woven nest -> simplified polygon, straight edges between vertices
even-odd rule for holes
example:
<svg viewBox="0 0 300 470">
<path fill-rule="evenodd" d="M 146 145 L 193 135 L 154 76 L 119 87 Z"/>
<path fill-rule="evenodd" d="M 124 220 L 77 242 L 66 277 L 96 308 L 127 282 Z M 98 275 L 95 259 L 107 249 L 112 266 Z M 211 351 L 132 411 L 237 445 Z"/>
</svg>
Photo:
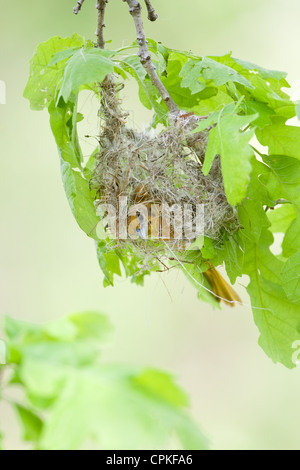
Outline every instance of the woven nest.
<svg viewBox="0 0 300 470">
<path fill-rule="evenodd" d="M 162 205 L 188 207 L 192 220 L 196 215 L 196 207 L 204 205 L 203 234 L 219 242 L 227 231 L 234 232 L 238 225 L 234 209 L 229 204 L 225 195 L 219 157 L 216 157 L 209 174 L 204 176 L 202 169 L 208 138 L 208 131 L 192 133 L 197 124 L 197 118 L 193 115 L 184 115 L 160 133 L 146 131 L 140 132 L 126 127 L 126 114 L 122 111 L 118 94 L 121 87 L 108 77 L 102 84 L 102 99 L 100 113 L 102 121 L 102 131 L 100 137 L 100 150 L 96 157 L 96 164 L 91 181 L 92 188 L 96 190 L 96 204 L 106 203 L 118 208 L 119 196 L 127 196 L 128 206 L 134 208 L 126 217 L 133 219 L 136 205 L 143 202 L 148 208 L 152 204 L 161 209 Z M 173 236 L 165 237 L 158 237 L 154 243 L 144 237 L 132 236 L 125 240 L 125 244 L 154 256 L 166 249 L 166 243 L 181 251 L 187 248 L 188 244 L 192 243 L 196 236 L 186 236 L 184 232 L 180 241 Z M 176 220 L 170 220 L 172 234 L 172 226 L 176 224 Z"/>
</svg>

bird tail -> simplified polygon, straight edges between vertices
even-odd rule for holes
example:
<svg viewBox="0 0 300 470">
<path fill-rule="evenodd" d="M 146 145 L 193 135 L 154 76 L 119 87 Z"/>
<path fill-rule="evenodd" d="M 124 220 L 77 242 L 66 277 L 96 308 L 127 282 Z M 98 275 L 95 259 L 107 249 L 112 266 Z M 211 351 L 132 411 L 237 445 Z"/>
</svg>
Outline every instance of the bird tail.
<svg viewBox="0 0 300 470">
<path fill-rule="evenodd" d="M 210 285 L 213 294 L 215 298 L 219 303 L 223 300 L 228 306 L 234 307 L 236 302 L 242 302 L 239 296 L 231 286 L 227 282 L 215 268 L 209 268 L 206 272 L 202 273 Z"/>
</svg>

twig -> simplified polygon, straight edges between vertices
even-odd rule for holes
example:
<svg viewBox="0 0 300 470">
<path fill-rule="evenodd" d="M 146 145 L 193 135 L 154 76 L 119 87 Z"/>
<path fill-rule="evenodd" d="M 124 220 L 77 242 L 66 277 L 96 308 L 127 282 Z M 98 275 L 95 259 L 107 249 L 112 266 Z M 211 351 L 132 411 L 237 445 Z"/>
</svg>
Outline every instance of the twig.
<svg viewBox="0 0 300 470">
<path fill-rule="evenodd" d="M 77 4 L 73 9 L 74 14 L 76 14 L 77 15 L 81 9 L 82 6 L 85 0 L 78 0 Z"/>
<path fill-rule="evenodd" d="M 151 21 L 157 21 L 155 20 L 159 17 L 158 16 L 155 11 L 154 7 L 151 5 L 150 0 L 144 0 L 147 8 L 148 14 L 148 19 Z"/>
<path fill-rule="evenodd" d="M 125 124 L 127 115 L 120 109 L 120 101 L 117 96 L 118 92 L 123 88 L 123 85 L 117 85 L 112 74 L 108 74 L 100 85 L 102 98 L 101 99 L 101 112 L 104 118 L 106 124 L 103 129 L 103 136 L 111 143 L 113 142 L 118 132 Z M 105 48 L 104 29 L 105 25 L 104 21 L 106 6 L 109 0 L 97 0 L 96 4 L 97 14 L 97 29 L 96 33 L 97 39 L 97 47 L 101 49 Z"/>
<path fill-rule="evenodd" d="M 156 69 L 151 59 L 150 53 L 148 47 L 142 20 L 141 15 L 141 7 L 140 3 L 136 0 L 122 0 L 127 3 L 129 7 L 129 11 L 133 18 L 135 24 L 137 35 L 137 41 L 139 45 L 139 53 L 138 53 L 141 62 L 148 74 L 152 83 L 157 89 L 159 93 L 166 105 L 172 117 L 175 118 L 180 114 L 180 112 L 176 104 L 171 97 L 157 74 Z M 150 2 L 147 3 L 150 5 Z"/>
<path fill-rule="evenodd" d="M 189 264 L 194 265 L 195 263 L 196 262 L 185 260 L 181 260 L 177 258 L 173 257 L 171 257 L 167 258 L 171 261 L 177 261 L 181 263 Z"/>
<path fill-rule="evenodd" d="M 105 25 L 104 20 L 106 5 L 108 2 L 108 0 L 97 0 L 96 7 L 98 11 L 97 26 L 96 37 L 97 35 L 97 47 L 104 49 L 105 44 L 104 35 L 104 29 Z"/>
</svg>

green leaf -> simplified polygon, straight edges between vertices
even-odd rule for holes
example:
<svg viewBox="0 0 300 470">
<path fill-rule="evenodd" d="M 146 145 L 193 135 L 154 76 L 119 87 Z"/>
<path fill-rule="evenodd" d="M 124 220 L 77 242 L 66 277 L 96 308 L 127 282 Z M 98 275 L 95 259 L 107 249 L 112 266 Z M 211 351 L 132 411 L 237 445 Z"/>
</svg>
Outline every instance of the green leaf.
<svg viewBox="0 0 300 470">
<path fill-rule="evenodd" d="M 208 238 L 209 237 L 204 237 L 204 241 L 201 251 L 202 254 L 205 259 L 212 259 L 215 255 L 215 250 L 214 245 L 212 239 Z"/>
<path fill-rule="evenodd" d="M 265 163 L 258 161 L 254 155 L 250 161 L 252 168 L 249 185 L 248 184 L 247 196 L 251 200 L 256 200 L 261 202 L 261 204 L 270 207 L 276 206 L 277 195 L 275 194 L 273 199 L 271 196 L 266 183 L 268 179 L 272 173 L 271 169 Z"/>
<path fill-rule="evenodd" d="M 186 412 L 186 400 L 183 393 L 173 382 L 170 376 L 159 371 L 138 369 L 129 367 L 108 365 L 100 367 L 67 368 L 58 363 L 45 366 L 43 355 L 33 361 L 29 360 L 24 363 L 21 370 L 22 379 L 29 392 L 36 396 L 47 397 L 50 393 L 54 394 L 55 400 L 49 408 L 39 443 L 39 447 L 43 449 L 60 450 L 58 449 L 74 450 L 84 448 L 91 444 L 98 449 L 139 449 L 164 448 L 168 445 L 171 433 L 177 435 L 182 441 L 185 448 L 201 449 L 206 447 L 206 441 L 201 432 Z"/>
<path fill-rule="evenodd" d="M 97 245 L 97 254 L 99 265 L 105 277 L 103 283 L 105 287 L 109 286 L 113 286 L 114 280 L 114 275 L 121 276 L 121 264 L 122 262 L 126 277 L 132 277 L 130 281 L 142 286 L 145 275 L 149 275 L 151 271 L 151 261 L 149 261 L 149 270 L 145 269 L 143 256 L 139 255 L 129 243 L 123 248 L 115 248 L 115 240 L 101 240 Z M 152 263 L 156 266 L 156 261 Z"/>
<path fill-rule="evenodd" d="M 220 57 L 212 57 L 215 61 L 220 62 L 235 70 L 252 84 L 253 88 L 247 88 L 240 83 L 236 83 L 237 97 L 243 95 L 248 102 L 253 100 L 258 103 L 263 103 L 275 112 L 277 118 L 282 122 L 295 116 L 295 105 L 287 94 L 282 91 L 282 87 L 290 87 L 285 78 L 286 74 L 282 72 L 268 70 L 251 63 L 232 58 L 230 54 Z M 261 126 L 265 126 L 267 115 L 259 119 L 256 123 Z"/>
<path fill-rule="evenodd" d="M 82 45 L 79 45 L 81 46 L 69 48 L 58 52 L 54 54 L 54 55 L 48 66 L 48 67 L 54 65 L 63 60 L 68 59 L 72 56 L 75 55 L 73 54 L 79 50 L 77 49 L 80 49 Z"/>
<path fill-rule="evenodd" d="M 237 87 L 242 94 L 258 102 L 267 103 L 269 107 L 275 110 L 276 114 L 288 118 L 295 116 L 295 107 L 289 96 L 281 90 L 284 87 L 290 87 L 285 78 L 287 74 L 283 72 L 268 70 L 252 63 L 233 58 L 230 54 L 226 55 L 221 57 L 213 57 L 213 59 L 226 65 L 237 71 L 241 75 L 245 77 L 253 85 L 253 89 L 246 89 L 242 84 L 237 84 Z"/>
<path fill-rule="evenodd" d="M 74 48 L 82 47 L 84 43 L 84 38 L 76 34 L 75 34 L 70 38 L 63 38 L 56 36 L 39 45 L 35 54 L 30 62 L 30 76 L 24 91 L 24 97 L 30 100 L 31 109 L 40 110 L 48 106 L 54 98 L 56 93 L 56 90 L 63 76 L 65 64 L 64 60 L 49 66 L 49 65 L 54 55 L 67 50 Z"/>
<path fill-rule="evenodd" d="M 30 441 L 37 445 L 41 433 L 43 428 L 43 422 L 39 416 L 35 413 L 29 409 L 22 406 L 18 404 L 15 404 L 15 408 L 18 414 L 23 430 L 23 439 L 26 441 Z"/>
<path fill-rule="evenodd" d="M 300 303 L 292 302 L 286 295 L 282 286 L 282 271 L 285 264 L 270 252 L 270 247 L 274 240 L 272 235 L 267 229 L 270 223 L 261 206 L 259 218 L 255 218 L 255 212 L 259 205 L 256 201 L 245 200 L 239 211 L 239 217 L 244 229 L 238 233 L 238 240 L 244 251 L 242 258 L 243 262 L 243 273 L 250 277 L 250 283 L 247 288 L 250 297 L 253 310 L 254 319 L 260 331 L 259 343 L 269 357 L 275 362 L 280 362 L 289 368 L 294 367 L 292 360 L 293 351 L 292 346 L 293 342 L 300 339 L 300 332 L 299 311 Z M 243 209 L 247 203 L 248 210 Z M 249 210 L 250 205 L 254 206 Z"/>
<path fill-rule="evenodd" d="M 202 249 L 204 245 L 205 239 L 204 235 L 200 235 L 200 236 L 196 238 L 196 240 L 189 245 L 188 250 L 200 250 Z"/>
<path fill-rule="evenodd" d="M 292 222 L 287 231 L 285 235 L 284 239 L 282 243 L 282 255 L 286 258 L 293 255 L 294 254 L 300 249 L 300 211 L 297 211 L 297 215 L 296 219 Z"/>
<path fill-rule="evenodd" d="M 82 339 L 96 339 L 99 341 L 103 341 L 111 331 L 111 326 L 107 319 L 105 315 L 94 312 L 84 312 L 70 315 L 66 318 L 76 326 L 77 332 L 77 338 Z"/>
<path fill-rule="evenodd" d="M 6 316 L 4 316 L 3 323 L 3 327 L 5 334 L 9 340 L 19 340 L 23 339 L 25 335 L 29 334 L 30 335 L 34 335 L 38 331 L 38 327 L 36 325 L 32 324 Z"/>
<path fill-rule="evenodd" d="M 266 79 L 266 80 L 271 78 L 277 81 L 279 81 L 286 78 L 287 77 L 287 73 L 285 72 L 267 69 L 257 65 L 251 62 L 242 60 L 236 58 L 232 58 L 233 61 L 242 66 L 243 69 L 250 71 L 255 71 L 259 73 L 262 78 Z M 283 85 L 286 84 L 284 80 Z"/>
<path fill-rule="evenodd" d="M 206 119 L 201 119 L 198 124 L 196 128 L 191 132 L 194 133 L 200 132 L 217 123 L 219 119 L 219 116 L 222 111 L 212 112 Z"/>
<path fill-rule="evenodd" d="M 189 87 L 193 93 L 199 92 L 212 82 L 211 85 L 217 86 L 221 86 L 229 82 L 236 82 L 241 84 L 248 88 L 254 88 L 250 81 L 246 79 L 235 70 L 208 57 L 205 57 L 201 60 L 194 60 L 190 59 L 183 67 L 179 76 L 183 77 L 182 84 L 183 87 Z"/>
<path fill-rule="evenodd" d="M 190 89 L 192 95 L 196 93 L 200 92 L 205 89 L 207 85 L 201 73 L 202 69 L 202 60 L 195 61 L 189 60 L 183 66 L 180 72 L 180 77 L 182 77 L 181 87 Z"/>
<path fill-rule="evenodd" d="M 224 241 L 224 257 L 225 261 L 226 271 L 231 283 L 233 284 L 236 282 L 236 278 L 243 275 L 242 274 L 241 249 L 237 244 L 237 242 L 233 238 L 229 237 L 228 239 Z"/>
<path fill-rule="evenodd" d="M 263 230 L 267 228 L 271 225 L 262 206 L 260 202 L 246 198 L 243 202 L 239 207 L 238 211 L 239 221 L 243 228 L 243 234 L 246 234 L 249 239 L 254 241 L 258 244 L 260 240 Z M 269 233 L 269 239 L 273 236 Z"/>
<path fill-rule="evenodd" d="M 76 339 L 77 335 L 77 329 L 75 325 L 67 318 L 61 318 L 63 319 L 58 319 L 51 322 L 45 327 L 39 331 L 46 334 L 45 335 L 53 340 L 64 341 L 71 341 Z"/>
<path fill-rule="evenodd" d="M 256 129 L 256 135 L 260 143 L 265 146 L 268 146 L 270 154 L 277 155 L 284 155 L 295 158 L 299 160 L 300 158 L 300 127 L 291 126 L 287 126 L 282 124 L 275 124 L 271 126 L 267 126 L 262 129 Z"/>
<path fill-rule="evenodd" d="M 300 302 L 295 303 L 289 300 L 280 284 L 276 284 L 267 280 L 261 276 L 257 276 L 257 280 L 250 283 L 248 287 L 248 291 L 250 295 L 253 307 L 253 312 L 255 321 L 261 333 L 259 343 L 269 357 L 275 362 L 280 362 L 288 368 L 293 368 L 295 365 L 292 360 L 293 351 L 293 343 L 300 340 L 300 324 L 299 320 Z"/>
<path fill-rule="evenodd" d="M 273 110 L 265 103 L 258 102 L 254 101 L 249 101 L 247 100 L 245 104 L 246 105 L 247 113 L 251 115 L 256 114 L 259 116 L 253 121 L 253 125 L 261 127 L 263 127 L 267 125 L 272 124 L 272 122 L 271 118 L 275 115 L 275 111 Z"/>
<path fill-rule="evenodd" d="M 51 128 L 55 138 L 60 156 L 60 160 L 62 179 L 67 198 L 75 219 L 82 230 L 90 237 L 98 240 L 97 232 L 95 229 L 100 220 L 96 213 L 94 203 L 88 182 L 84 177 L 81 171 L 81 151 L 78 144 L 78 138 L 76 126 L 77 122 L 73 123 L 73 118 L 76 113 L 76 104 L 70 103 L 64 106 L 55 107 L 53 102 L 49 107 L 50 119 Z"/>
<path fill-rule="evenodd" d="M 62 179 L 67 198 L 73 214 L 79 226 L 88 236 L 97 240 L 98 238 L 95 229 L 100 220 L 97 216 L 90 190 L 88 181 L 83 177 L 81 173 L 73 169 L 68 162 L 61 161 Z"/>
<path fill-rule="evenodd" d="M 188 401 L 186 395 L 173 381 L 173 377 L 170 375 L 158 370 L 152 369 L 145 369 L 133 379 L 134 386 L 143 393 L 155 398 L 159 397 L 159 399 L 164 400 L 168 403 L 174 406 L 179 408 L 188 406 Z"/>
<path fill-rule="evenodd" d="M 49 348 L 45 347 L 36 354 L 32 354 L 32 349 L 26 348 L 19 371 L 21 382 L 26 388 L 28 398 L 39 408 L 44 409 L 46 403 L 47 411 L 43 426 L 38 416 L 22 406 L 17 408 L 24 425 L 27 439 L 34 441 L 38 448 L 52 450 L 60 449 L 75 450 L 91 445 L 99 449 L 165 448 L 169 443 L 171 434 L 177 435 L 185 449 L 201 449 L 207 447 L 206 439 L 186 411 L 187 401 L 185 394 L 173 381 L 170 375 L 154 369 L 144 369 L 113 365 L 91 366 L 64 360 L 58 355 L 49 354 Z M 92 330 L 93 320 L 91 313 L 88 319 L 76 314 L 67 318 L 78 325 L 81 333 L 85 338 L 94 334 Z M 65 344 L 70 350 L 69 357 L 74 351 L 74 341 L 70 341 Z"/>
<path fill-rule="evenodd" d="M 267 215 L 271 223 L 270 230 L 275 233 L 279 233 L 280 232 L 285 233 L 288 229 L 293 221 L 295 220 L 296 216 L 296 212 L 292 204 L 283 204 L 274 210 L 268 211 Z"/>
<path fill-rule="evenodd" d="M 167 63 L 170 52 L 174 51 L 173 50 L 161 44 L 163 43 L 159 42 L 158 42 L 150 38 L 147 38 L 148 43 L 148 47 L 150 51 L 154 52 L 156 55 L 159 54 L 164 58 L 165 62 L 166 63 Z M 137 48 L 138 46 L 138 44 L 136 40 L 134 43 Z"/>
<path fill-rule="evenodd" d="M 300 194 L 299 190 L 300 178 L 300 162 L 294 158 L 291 158 L 284 155 L 262 155 L 263 160 L 271 168 L 272 172 L 267 175 L 262 176 L 261 179 L 266 186 L 272 198 L 277 200 L 281 198 L 286 199 L 290 202 L 300 207 Z"/>
<path fill-rule="evenodd" d="M 199 75 L 199 70 L 200 58 L 189 61 L 190 54 L 186 54 L 175 51 L 170 51 L 167 60 L 167 66 L 166 71 L 162 74 L 161 79 L 174 100 L 180 108 L 188 111 L 192 111 L 201 116 L 211 113 L 233 102 L 232 94 L 228 92 L 228 84 L 234 84 L 231 80 L 227 83 L 228 76 L 223 75 L 223 80 L 226 85 L 217 86 L 212 79 L 205 79 L 203 76 Z M 239 75 L 233 70 L 221 65 L 210 58 L 204 58 L 205 72 L 208 78 L 210 72 L 217 82 L 221 84 L 221 77 L 222 73 L 232 72 L 236 79 Z M 248 83 L 241 75 L 240 80 Z"/>
<path fill-rule="evenodd" d="M 121 276 L 120 264 L 120 260 L 114 249 L 109 249 L 109 245 L 104 241 L 100 241 L 97 246 L 97 255 L 99 264 L 103 273 L 105 277 L 105 281 L 104 285 L 107 286 L 109 285 L 113 286 L 114 278 L 114 274 Z"/>
<path fill-rule="evenodd" d="M 286 293 L 289 300 L 300 303 L 300 249 L 295 254 L 290 257 L 285 264 L 283 269 L 282 274 L 283 287 Z"/>
<path fill-rule="evenodd" d="M 249 141 L 254 134 L 253 130 L 241 132 L 241 128 L 252 122 L 257 116 L 247 116 L 227 115 L 220 118 L 217 126 L 210 131 L 208 144 L 203 169 L 205 176 L 209 173 L 213 160 L 218 153 L 221 157 L 221 163 L 225 192 L 229 203 L 234 206 L 243 200 L 246 194 L 247 186 L 249 182 L 251 170 L 251 165 L 250 160 L 253 155 L 253 151 L 249 145 Z"/>
<path fill-rule="evenodd" d="M 70 59 L 65 68 L 63 79 L 59 95 L 63 97 L 66 104 L 69 100 L 72 93 L 77 94 L 79 91 L 81 86 L 102 82 L 107 74 L 112 73 L 114 69 L 114 62 L 110 59 L 114 54 L 114 52 L 108 51 L 104 51 L 98 48 L 92 49 L 81 49 L 74 54 Z"/>
<path fill-rule="evenodd" d="M 50 120 L 50 124 L 58 149 L 62 162 L 68 162 L 72 168 L 81 168 L 81 151 L 77 144 L 78 140 L 76 124 L 77 126 L 77 120 L 72 120 L 76 114 L 76 106 L 73 102 L 67 105 L 55 107 L 54 102 L 52 102 L 49 107 Z"/>
<path fill-rule="evenodd" d="M 57 362 L 64 364 L 80 365 L 85 364 L 97 363 L 99 355 L 99 347 L 110 331 L 110 326 L 104 315 L 94 312 L 83 312 L 61 319 L 57 320 L 45 325 L 33 325 L 29 323 L 15 320 L 9 317 L 5 317 L 4 325 L 5 331 L 10 340 L 8 343 L 8 354 L 10 358 L 10 362 L 21 363 L 25 360 L 42 357 L 50 363 Z"/>
<path fill-rule="evenodd" d="M 83 174 L 86 179 L 89 180 L 93 177 L 94 171 L 94 169 L 96 165 L 96 156 L 99 152 L 99 147 L 98 145 L 90 156 L 83 169 Z"/>
<path fill-rule="evenodd" d="M 274 270 L 270 265 L 275 264 L 279 272 L 282 268 L 282 263 L 278 261 L 276 257 L 270 252 L 269 247 L 273 243 L 274 239 L 272 234 L 268 229 L 271 225 L 263 208 L 259 202 L 246 198 L 238 209 L 238 217 L 243 229 L 237 233 L 237 238 L 243 250 L 243 273 L 250 275 L 255 277 L 258 271 L 264 273 L 265 277 L 274 281 L 278 281 L 280 276 Z"/>
<path fill-rule="evenodd" d="M 194 103 L 193 107 L 187 108 L 187 111 L 192 111 L 201 116 L 209 114 L 234 102 L 231 97 L 225 92 L 221 89 L 209 88 L 206 90 L 213 90 L 215 93 L 210 96 L 204 96 L 199 93 L 198 102 Z"/>
<path fill-rule="evenodd" d="M 151 270 L 151 266 L 153 262 L 149 262 L 149 269 L 145 269 L 144 262 L 144 258 L 139 254 L 128 244 L 124 249 L 115 251 L 116 253 L 122 263 L 127 277 L 131 277 L 131 282 L 138 284 L 136 285 L 144 286 L 144 277 L 150 274 Z M 154 261 L 154 265 L 156 264 Z"/>
<path fill-rule="evenodd" d="M 193 110 L 194 106 L 195 108 L 201 99 L 206 100 L 218 94 L 217 88 L 213 87 L 205 87 L 205 89 L 199 93 L 193 94 L 191 92 L 188 88 L 183 88 L 181 80 L 177 77 L 179 76 L 183 66 L 187 60 L 187 57 L 182 54 L 174 53 L 169 55 L 168 64 L 168 68 L 167 66 L 166 76 L 162 76 L 161 78 L 164 84 L 171 96 L 180 108 L 188 110 Z"/>
</svg>

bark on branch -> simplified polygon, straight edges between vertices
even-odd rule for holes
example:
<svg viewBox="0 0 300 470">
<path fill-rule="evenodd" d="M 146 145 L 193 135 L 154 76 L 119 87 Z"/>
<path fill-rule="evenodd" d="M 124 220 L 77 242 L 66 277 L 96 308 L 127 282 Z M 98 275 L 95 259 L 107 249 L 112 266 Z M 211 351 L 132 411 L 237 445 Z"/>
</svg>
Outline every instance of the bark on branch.
<svg viewBox="0 0 300 470">
<path fill-rule="evenodd" d="M 77 15 L 81 9 L 83 4 L 85 0 L 78 0 L 77 4 L 73 9 L 74 14 L 76 14 Z"/>
<path fill-rule="evenodd" d="M 157 89 L 159 93 L 166 105 L 170 113 L 171 117 L 176 118 L 180 113 L 176 104 L 173 100 L 160 79 L 156 71 L 156 69 L 151 59 L 150 53 L 148 47 L 143 24 L 141 16 L 141 7 L 140 3 L 136 0 L 122 0 L 127 3 L 129 7 L 129 11 L 133 18 L 136 29 L 137 36 L 137 40 L 139 47 L 139 56 L 142 64 L 146 70 L 150 78 L 152 83 Z M 153 16 L 153 8 L 150 1 L 146 1 L 147 9 L 149 6 L 152 11 Z M 149 8 L 147 13 L 149 14 Z"/>
<path fill-rule="evenodd" d="M 104 33 L 105 24 L 104 21 L 105 11 L 108 0 L 97 0 L 96 7 L 98 11 L 97 22 L 97 29 L 96 33 L 97 39 L 97 47 L 104 49 L 105 44 Z"/>
<path fill-rule="evenodd" d="M 148 19 L 151 21 L 157 21 L 155 20 L 159 17 L 158 16 L 155 11 L 155 10 L 150 1 L 151 0 L 144 0 L 145 2 L 148 13 Z"/>
</svg>

